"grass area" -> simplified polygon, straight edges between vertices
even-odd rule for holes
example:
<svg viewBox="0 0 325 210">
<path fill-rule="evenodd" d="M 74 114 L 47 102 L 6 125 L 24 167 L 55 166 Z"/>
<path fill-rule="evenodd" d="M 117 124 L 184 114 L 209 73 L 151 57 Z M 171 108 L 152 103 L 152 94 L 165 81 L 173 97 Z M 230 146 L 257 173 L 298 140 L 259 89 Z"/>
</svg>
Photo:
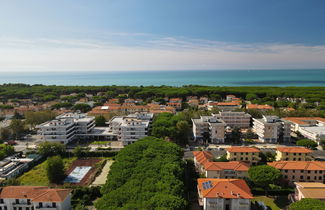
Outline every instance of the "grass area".
<svg viewBox="0 0 325 210">
<path fill-rule="evenodd" d="M 47 160 L 36 166 L 29 171 L 25 173 L 21 176 L 18 179 L 21 185 L 43 186 L 49 186 L 50 184 L 48 178 L 47 179 L 46 168 Z M 67 170 L 74 160 L 76 160 L 76 158 L 64 158 L 63 161 L 65 166 L 65 170 Z"/>
<path fill-rule="evenodd" d="M 90 144 L 101 145 L 105 145 L 111 143 L 111 141 L 95 141 Z"/>
<path fill-rule="evenodd" d="M 257 196 L 251 201 L 260 201 L 265 202 L 263 203 L 271 209 L 274 210 L 280 210 L 285 208 L 289 203 L 287 196 L 278 196 L 275 198 L 263 196 Z"/>
</svg>

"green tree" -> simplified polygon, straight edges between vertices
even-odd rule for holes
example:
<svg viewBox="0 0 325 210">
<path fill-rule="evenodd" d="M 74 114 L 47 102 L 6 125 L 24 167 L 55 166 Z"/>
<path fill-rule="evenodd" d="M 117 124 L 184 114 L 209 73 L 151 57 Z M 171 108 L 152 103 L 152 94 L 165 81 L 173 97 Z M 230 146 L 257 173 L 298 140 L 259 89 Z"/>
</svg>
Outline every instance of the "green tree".
<svg viewBox="0 0 325 210">
<path fill-rule="evenodd" d="M 302 140 L 298 140 L 296 143 L 296 145 L 305 147 L 311 149 L 317 149 L 315 148 L 319 145 L 317 143 L 312 140 L 306 139 L 300 139 Z"/>
<path fill-rule="evenodd" d="M 73 151 L 72 150 L 74 156 L 78 158 L 80 158 L 82 154 L 82 152 L 83 152 L 81 147 L 79 146 L 78 146 L 74 148 Z"/>
<path fill-rule="evenodd" d="M 10 124 L 9 127 L 10 128 L 15 139 L 20 139 L 25 130 L 25 123 L 21 120 L 17 119 L 13 119 Z"/>
<path fill-rule="evenodd" d="M 186 121 L 183 120 L 176 123 L 177 135 L 176 143 L 181 144 L 179 145 L 184 145 L 188 143 L 188 141 L 190 133 L 190 126 L 187 121 Z"/>
<path fill-rule="evenodd" d="M 38 145 L 38 152 L 43 155 L 47 157 L 47 156 L 60 155 L 61 155 L 66 152 L 65 147 L 63 144 L 57 143 L 48 142 L 44 142 Z"/>
<path fill-rule="evenodd" d="M 325 209 L 325 202 L 317 199 L 308 198 L 304 198 L 299 201 L 293 203 L 289 206 L 289 210 L 318 210 Z"/>
<path fill-rule="evenodd" d="M 0 140 L 5 141 L 9 140 L 11 135 L 10 129 L 8 128 L 1 128 L 0 131 Z"/>
<path fill-rule="evenodd" d="M 61 183 L 64 177 L 64 164 L 62 158 L 59 156 L 52 156 L 54 157 L 49 157 L 47 160 L 46 170 L 48 179 L 51 183 L 55 183 L 57 184 Z"/>
<path fill-rule="evenodd" d="M 25 118 L 27 123 L 31 125 L 32 128 L 36 127 L 35 126 L 50 120 L 54 119 L 56 115 L 54 112 L 47 110 L 45 111 L 33 112 L 29 112 L 25 113 Z"/>
<path fill-rule="evenodd" d="M 104 116 L 100 115 L 101 116 L 96 116 L 95 118 L 95 122 L 96 126 L 106 126 L 105 122 L 106 124 L 106 120 Z"/>
<path fill-rule="evenodd" d="M 250 167 L 249 172 L 248 170 L 249 179 L 256 185 L 264 187 L 265 189 L 267 188 L 269 184 L 273 184 L 277 181 L 278 181 L 281 176 L 281 172 L 277 169 L 271 166 L 265 165 L 261 165 L 259 166 L 254 166 Z"/>
<path fill-rule="evenodd" d="M 77 104 L 72 107 L 73 110 L 78 111 L 78 110 L 84 113 L 85 113 L 91 110 L 91 108 L 88 104 L 84 104 L 80 103 L 81 104 Z"/>
<path fill-rule="evenodd" d="M 241 142 L 241 138 L 242 134 L 240 130 L 241 129 L 236 127 L 234 128 L 233 128 L 229 136 L 229 142 L 231 143 L 235 143 L 237 144 Z"/>
</svg>

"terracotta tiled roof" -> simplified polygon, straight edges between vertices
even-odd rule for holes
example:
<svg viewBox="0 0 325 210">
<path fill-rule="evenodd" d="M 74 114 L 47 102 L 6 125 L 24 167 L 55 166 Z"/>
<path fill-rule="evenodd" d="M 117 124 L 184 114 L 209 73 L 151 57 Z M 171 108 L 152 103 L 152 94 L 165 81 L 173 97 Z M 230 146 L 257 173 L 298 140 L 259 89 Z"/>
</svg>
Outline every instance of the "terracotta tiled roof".
<svg viewBox="0 0 325 210">
<path fill-rule="evenodd" d="M 218 102 L 217 105 L 220 106 L 236 106 L 240 105 L 240 102 Z"/>
<path fill-rule="evenodd" d="M 318 121 L 325 122 L 325 118 L 315 117 L 287 117 L 282 119 L 289 121 L 290 121 L 297 124 L 301 125 L 310 124 L 310 121 Z"/>
<path fill-rule="evenodd" d="M 249 109 L 273 109 L 273 107 L 269 105 L 265 105 L 251 104 L 247 104 L 246 108 Z"/>
<path fill-rule="evenodd" d="M 302 147 L 278 147 L 277 150 L 281 152 L 292 153 L 311 153 L 312 151 L 312 150 Z"/>
<path fill-rule="evenodd" d="M 227 148 L 227 151 L 230 152 L 259 152 L 261 151 L 257 148 L 253 147 L 241 147 L 237 146 L 239 147 L 233 147 Z"/>
<path fill-rule="evenodd" d="M 238 179 L 219 179 L 205 178 L 201 178 L 197 180 L 198 182 L 198 188 L 202 197 L 207 198 L 217 198 L 236 199 L 252 199 L 253 195 L 251 193 L 250 189 L 244 180 Z M 204 189 L 203 184 L 203 183 L 207 183 L 209 180 L 211 183 L 211 187 L 207 188 Z"/>
<path fill-rule="evenodd" d="M 193 154 L 197 162 L 198 162 L 202 165 L 203 165 L 207 162 L 208 162 L 212 161 L 213 157 L 212 153 L 207 151 L 193 151 Z"/>
<path fill-rule="evenodd" d="M 277 162 L 272 162 L 267 164 L 278 169 L 283 170 L 325 170 L 325 162 L 319 161 L 275 161 Z"/>
<path fill-rule="evenodd" d="M 65 200 L 67 196 L 71 193 L 71 190 L 67 189 L 49 189 L 48 187 L 28 186 L 10 186 L 6 187 L 3 187 L 0 194 L 0 198 L 5 198 L 26 199 L 31 199 L 32 201 L 41 202 L 61 202 Z"/>
<path fill-rule="evenodd" d="M 249 169 L 249 164 L 243 162 L 235 161 L 231 161 L 229 162 L 206 162 L 204 165 L 205 170 L 210 171 L 216 171 L 227 170 L 244 171 L 248 171 Z"/>
</svg>

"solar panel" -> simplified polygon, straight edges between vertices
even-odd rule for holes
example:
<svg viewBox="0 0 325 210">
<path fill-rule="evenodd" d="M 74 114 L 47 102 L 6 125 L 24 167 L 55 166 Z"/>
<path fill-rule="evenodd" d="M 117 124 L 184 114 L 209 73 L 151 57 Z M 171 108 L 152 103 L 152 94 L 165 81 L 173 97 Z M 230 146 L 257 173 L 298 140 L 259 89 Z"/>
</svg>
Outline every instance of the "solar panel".
<svg viewBox="0 0 325 210">
<path fill-rule="evenodd" d="M 208 182 L 203 182 L 202 185 L 203 185 L 203 189 L 208 189 L 213 187 L 212 184 L 212 182 L 210 181 L 206 181 Z"/>
</svg>

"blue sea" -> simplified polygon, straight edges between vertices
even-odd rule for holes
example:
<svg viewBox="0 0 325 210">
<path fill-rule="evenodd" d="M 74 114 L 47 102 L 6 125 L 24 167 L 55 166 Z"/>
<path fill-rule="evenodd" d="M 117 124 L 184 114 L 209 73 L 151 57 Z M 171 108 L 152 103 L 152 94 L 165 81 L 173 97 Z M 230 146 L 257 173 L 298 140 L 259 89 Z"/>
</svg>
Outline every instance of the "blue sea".
<svg viewBox="0 0 325 210">
<path fill-rule="evenodd" d="M 118 71 L 96 72 L 92 71 L 84 72 L 10 72 L 0 72 L 0 84 L 9 83 L 41 84 L 50 85 L 91 85 L 98 86 L 105 85 L 148 86 L 152 85 L 157 86 L 164 85 L 171 86 L 196 85 L 219 86 L 325 86 L 325 69 L 321 70 L 307 69 L 305 70 L 214 70 L 194 70 L 182 71 L 178 70 L 172 71 Z"/>
</svg>

